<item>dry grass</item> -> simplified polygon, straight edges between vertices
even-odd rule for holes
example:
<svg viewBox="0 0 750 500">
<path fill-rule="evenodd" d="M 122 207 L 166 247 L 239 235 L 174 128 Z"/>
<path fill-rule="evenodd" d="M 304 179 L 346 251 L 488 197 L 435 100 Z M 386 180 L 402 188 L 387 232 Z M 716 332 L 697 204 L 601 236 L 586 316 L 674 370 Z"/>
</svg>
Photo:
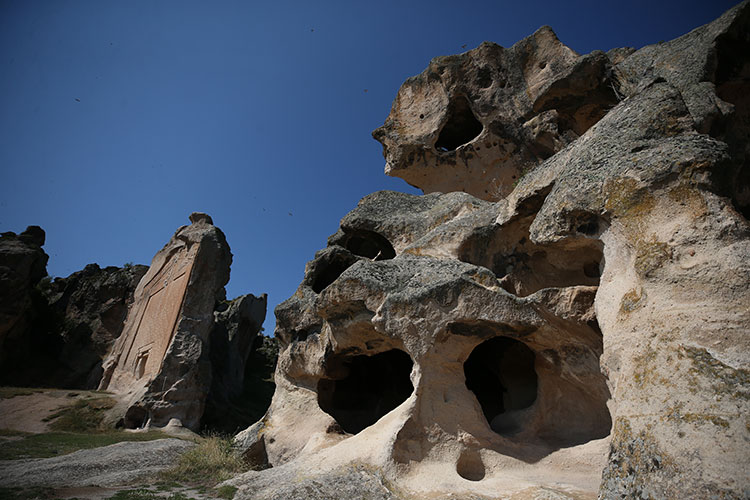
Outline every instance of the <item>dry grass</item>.
<svg viewBox="0 0 750 500">
<path fill-rule="evenodd" d="M 182 454 L 175 466 L 160 473 L 161 479 L 186 484 L 212 487 L 217 484 L 232 477 L 248 468 L 241 457 L 232 448 L 231 438 L 216 436 L 209 436 L 200 439 L 197 446 Z"/>
</svg>

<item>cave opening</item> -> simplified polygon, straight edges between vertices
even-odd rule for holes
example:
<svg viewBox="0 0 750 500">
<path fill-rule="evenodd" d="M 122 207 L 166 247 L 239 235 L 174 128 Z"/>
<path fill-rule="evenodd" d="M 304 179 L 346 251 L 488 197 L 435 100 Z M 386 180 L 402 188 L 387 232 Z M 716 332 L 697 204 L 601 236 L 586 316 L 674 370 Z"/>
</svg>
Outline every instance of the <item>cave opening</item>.
<svg viewBox="0 0 750 500">
<path fill-rule="evenodd" d="M 538 377 L 534 367 L 536 354 L 522 342 L 506 337 L 495 337 L 477 346 L 472 352 L 464 364 L 464 371 L 467 388 L 474 393 L 492 430 L 502 435 L 514 434 L 522 428 L 523 422 L 519 411 L 528 408 L 533 405 L 537 398 Z"/>
<path fill-rule="evenodd" d="M 332 355 L 325 362 L 325 377 L 318 382 L 318 402 L 321 409 L 333 417 L 345 432 L 355 434 L 375 423 L 382 417 L 397 407 L 411 395 L 413 388 L 410 378 L 413 362 L 407 353 L 397 348 L 371 356 L 363 355 Z"/>
<path fill-rule="evenodd" d="M 435 148 L 439 151 L 446 152 L 453 151 L 476 138 L 482 132 L 483 128 L 482 124 L 477 119 L 471 109 L 470 104 L 467 98 L 463 96 L 458 96 L 450 101 L 447 112 L 448 118 L 441 131 L 435 144 Z"/>
<path fill-rule="evenodd" d="M 351 252 L 356 255 L 368 258 L 372 260 L 386 260 L 394 258 L 396 253 L 393 247 L 387 238 L 376 232 L 367 230 L 357 230 L 347 233 L 347 239 L 344 246 Z"/>
</svg>

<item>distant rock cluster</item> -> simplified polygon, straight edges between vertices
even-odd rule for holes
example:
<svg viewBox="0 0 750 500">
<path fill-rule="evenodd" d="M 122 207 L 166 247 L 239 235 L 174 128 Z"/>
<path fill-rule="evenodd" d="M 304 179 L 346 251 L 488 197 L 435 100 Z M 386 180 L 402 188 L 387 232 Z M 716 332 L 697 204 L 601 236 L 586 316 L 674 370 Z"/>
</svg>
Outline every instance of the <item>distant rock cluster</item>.
<svg viewBox="0 0 750 500">
<path fill-rule="evenodd" d="M 262 349 L 265 341 L 260 333 L 266 310 L 266 296 L 244 295 L 228 302 L 223 288 L 228 280 L 232 256 L 225 237 L 206 214 L 195 213 L 190 216 L 192 224 L 181 228 L 149 266 L 127 264 L 121 268 L 92 264 L 66 278 L 46 279 L 45 232 L 34 225 L 18 236 L 7 232 L 0 237 L 0 380 L 3 385 L 54 387 L 77 389 L 105 389 L 116 393 L 119 401 L 110 418 L 123 427 L 165 426 L 174 418 L 193 431 L 206 426 L 216 431 L 233 432 L 250 424 L 264 412 L 274 384 L 267 381 L 275 360 L 275 352 Z"/>
</svg>

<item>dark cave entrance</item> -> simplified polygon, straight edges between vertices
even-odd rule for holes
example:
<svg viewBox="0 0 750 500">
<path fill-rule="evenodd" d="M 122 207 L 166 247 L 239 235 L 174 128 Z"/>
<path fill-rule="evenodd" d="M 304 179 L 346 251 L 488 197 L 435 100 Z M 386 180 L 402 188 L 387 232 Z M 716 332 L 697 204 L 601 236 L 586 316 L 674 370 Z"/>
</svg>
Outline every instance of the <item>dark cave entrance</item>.
<svg viewBox="0 0 750 500">
<path fill-rule="evenodd" d="M 346 241 L 344 246 L 354 254 L 374 260 L 386 260 L 394 258 L 396 253 L 393 247 L 387 238 L 376 232 L 367 230 L 357 230 L 347 233 Z"/>
<path fill-rule="evenodd" d="M 482 343 L 474 349 L 464 364 L 464 370 L 467 388 L 474 393 L 491 428 L 499 434 L 512 434 L 521 429 L 523 422 L 519 421 L 517 411 L 530 407 L 537 399 L 538 378 L 534 367 L 535 359 L 534 352 L 523 343 L 507 337 L 496 337 Z"/>
<path fill-rule="evenodd" d="M 336 419 L 341 428 L 348 433 L 355 434 L 378 421 L 382 417 L 394 409 L 409 397 L 414 390 L 410 378 L 413 362 L 407 353 L 396 348 L 388 351 L 370 356 L 363 355 L 351 356 L 334 354 L 325 361 L 326 377 L 318 382 L 318 402 L 321 409 Z"/>
<path fill-rule="evenodd" d="M 472 112 L 468 99 L 463 96 L 458 96 L 449 103 L 447 114 L 448 118 L 440 133 L 434 147 L 439 151 L 446 152 L 452 151 L 476 138 L 482 132 L 483 127 Z"/>
</svg>

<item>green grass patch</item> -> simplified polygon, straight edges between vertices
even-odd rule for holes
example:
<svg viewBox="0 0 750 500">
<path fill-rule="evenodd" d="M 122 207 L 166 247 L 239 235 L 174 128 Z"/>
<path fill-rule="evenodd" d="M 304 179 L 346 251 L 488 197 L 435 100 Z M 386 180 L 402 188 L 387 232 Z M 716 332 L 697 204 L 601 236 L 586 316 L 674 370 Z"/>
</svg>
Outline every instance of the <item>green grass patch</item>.
<svg viewBox="0 0 750 500">
<path fill-rule="evenodd" d="M 227 500 L 232 500 L 234 496 L 237 491 L 236 487 L 229 485 L 225 485 L 216 489 L 216 493 L 218 497 Z"/>
<path fill-rule="evenodd" d="M 0 387 L 0 399 L 10 399 L 17 396 L 26 396 L 31 395 L 35 393 L 41 392 L 45 392 L 47 389 L 35 388 L 30 388 L 8 387 Z"/>
<path fill-rule="evenodd" d="M 112 496 L 107 498 L 109 500 L 151 500 L 162 499 L 165 498 L 152 491 L 144 488 L 139 488 L 137 489 L 121 490 L 117 492 Z"/>
<path fill-rule="evenodd" d="M 42 420 L 47 421 L 51 421 L 50 428 L 55 431 L 60 431 L 77 433 L 92 432 L 100 430 L 107 411 L 115 405 L 115 401 L 111 398 L 106 396 L 98 396 L 79 399 L 75 401 L 72 405 L 65 406 L 60 408 L 55 412 Z"/>
<path fill-rule="evenodd" d="M 57 432 L 26 435 L 23 439 L 4 442 L 0 442 L 0 460 L 10 460 L 30 458 L 44 458 L 63 455 L 82 449 L 87 449 L 110 445 L 118 442 L 129 441 L 146 441 L 170 437 L 158 431 L 151 431 L 143 433 L 133 433 L 122 431 L 110 431 L 97 433 L 77 433 Z"/>
<path fill-rule="evenodd" d="M 197 446 L 189 450 L 180 456 L 176 465 L 160 473 L 160 478 L 164 480 L 173 481 L 194 486 L 206 486 L 211 487 L 231 477 L 240 472 L 247 470 L 247 466 L 239 455 L 232 448 L 231 437 L 210 436 L 199 439 Z"/>
</svg>

